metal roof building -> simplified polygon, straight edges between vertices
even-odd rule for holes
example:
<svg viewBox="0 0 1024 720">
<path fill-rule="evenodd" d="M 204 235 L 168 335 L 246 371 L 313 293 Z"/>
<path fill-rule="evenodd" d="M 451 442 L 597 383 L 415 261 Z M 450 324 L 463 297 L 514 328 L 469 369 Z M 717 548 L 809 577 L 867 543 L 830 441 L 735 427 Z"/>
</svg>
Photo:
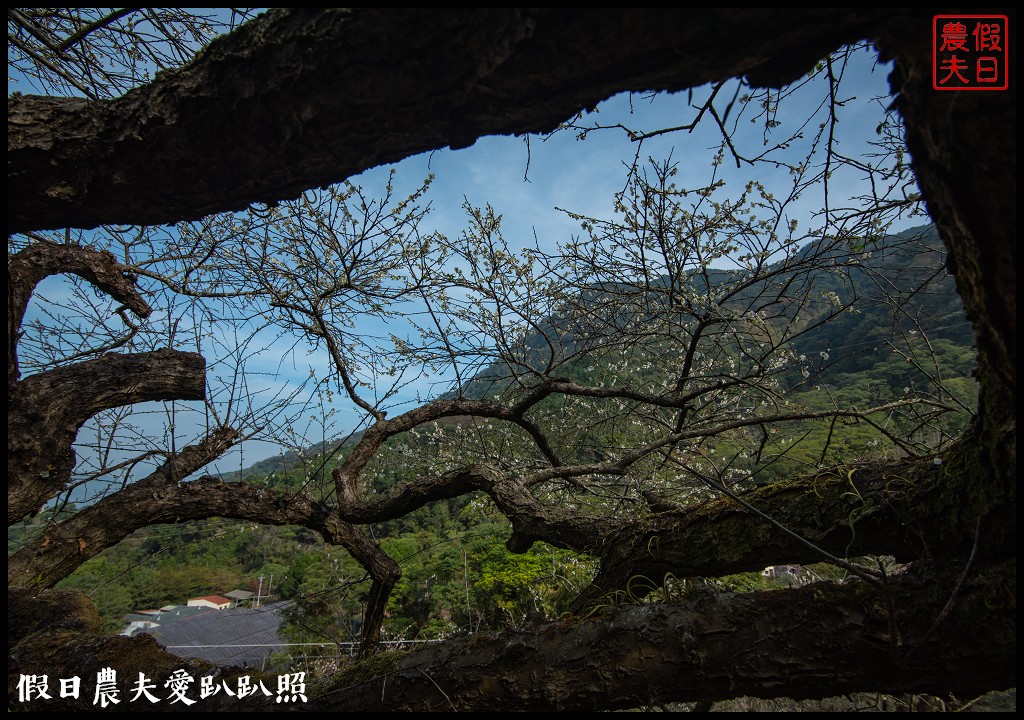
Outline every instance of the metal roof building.
<svg viewBox="0 0 1024 720">
<path fill-rule="evenodd" d="M 229 665 L 260 668 L 271 653 L 281 649 L 278 631 L 281 621 L 281 611 L 292 603 L 280 602 L 262 606 L 258 609 L 234 608 L 219 610 L 203 608 L 204 612 L 178 618 L 172 622 L 142 631 L 152 636 L 170 652 L 181 657 L 202 658 L 220 665 Z"/>
</svg>

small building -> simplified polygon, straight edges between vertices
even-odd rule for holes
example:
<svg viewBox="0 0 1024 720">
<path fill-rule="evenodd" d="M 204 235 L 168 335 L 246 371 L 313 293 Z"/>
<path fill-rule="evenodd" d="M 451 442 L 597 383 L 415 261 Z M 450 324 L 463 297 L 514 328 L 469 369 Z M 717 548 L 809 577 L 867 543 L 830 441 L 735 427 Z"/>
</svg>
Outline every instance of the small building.
<svg viewBox="0 0 1024 720">
<path fill-rule="evenodd" d="M 222 596 L 217 595 L 213 596 L 205 596 L 189 599 L 186 606 L 193 607 L 207 607 L 219 610 L 226 609 L 232 607 L 232 600 Z"/>
<path fill-rule="evenodd" d="M 141 631 L 145 631 L 200 614 L 217 612 L 209 606 L 196 606 L 190 607 L 169 605 L 163 607 L 159 610 L 142 610 L 127 614 L 123 616 L 126 626 L 120 634 L 130 636 Z"/>
<path fill-rule="evenodd" d="M 159 626 L 159 623 L 152 619 L 152 616 L 147 613 L 141 612 L 137 613 L 126 614 L 123 618 L 127 624 L 125 628 L 121 631 L 120 635 L 131 636 L 139 631 L 151 629 Z"/>
<path fill-rule="evenodd" d="M 289 646 L 277 634 L 283 618 L 282 611 L 290 606 L 292 602 L 280 602 L 266 605 L 259 609 L 239 608 L 220 610 L 203 608 L 196 614 L 139 631 L 151 635 L 171 653 L 183 658 L 201 658 L 217 664 L 263 669 L 274 651 L 282 651 Z"/>
<path fill-rule="evenodd" d="M 786 583 L 790 585 L 799 585 L 806 574 L 800 565 L 778 565 L 776 566 L 769 566 L 762 571 L 762 576 L 771 580 L 778 580 Z"/>
<path fill-rule="evenodd" d="M 232 608 L 238 607 L 240 605 L 244 602 L 252 599 L 256 595 L 252 592 L 238 589 L 224 594 L 223 596 L 233 601 Z"/>
</svg>

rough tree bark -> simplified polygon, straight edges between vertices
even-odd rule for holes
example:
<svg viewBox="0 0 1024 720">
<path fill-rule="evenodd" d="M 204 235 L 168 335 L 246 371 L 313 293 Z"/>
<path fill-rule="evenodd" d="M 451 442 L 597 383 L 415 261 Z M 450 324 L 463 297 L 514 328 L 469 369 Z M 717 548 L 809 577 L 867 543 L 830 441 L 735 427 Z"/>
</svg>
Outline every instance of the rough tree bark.
<svg viewBox="0 0 1024 720">
<path fill-rule="evenodd" d="M 9 384 L 21 378 L 17 355 L 17 344 L 27 306 L 36 287 L 45 278 L 58 273 L 78 275 L 122 303 L 139 318 L 147 318 L 153 311 L 136 289 L 134 283 L 127 275 L 111 253 L 70 245 L 58 245 L 51 243 L 40 243 L 29 247 L 8 259 L 8 286 L 9 290 L 8 309 L 8 350 Z"/>
<path fill-rule="evenodd" d="M 815 585 L 799 589 L 736 595 L 700 588 L 670 605 L 623 606 L 591 619 L 573 619 L 526 630 L 465 637 L 407 654 L 385 653 L 349 666 L 335 675 L 309 680 L 302 709 L 356 711 L 459 710 L 615 710 L 668 702 L 717 700 L 740 696 L 811 698 L 860 691 L 967 695 L 1015 685 L 1015 607 L 1004 580 L 1016 568 L 993 566 L 960 589 L 951 611 L 936 623 L 950 597 L 953 579 L 937 574 L 903 577 L 880 590 L 861 583 Z M 34 595 L 12 590 L 8 600 L 14 609 L 34 608 L 35 613 L 12 624 L 9 652 L 11 673 L 44 669 L 52 675 L 93 677 L 102 668 L 115 663 L 120 677 L 164 678 L 177 668 L 231 682 L 241 671 L 237 668 L 219 668 L 166 654 L 149 636 L 98 638 L 95 610 L 72 594 L 53 590 Z M 272 696 L 226 701 L 223 693 L 196 704 L 192 709 L 280 711 Z M 20 704 L 25 710 L 88 709 L 88 702 L 53 699 Z M 164 702 L 151 710 L 175 710 Z"/>
<path fill-rule="evenodd" d="M 99 358 L 31 376 L 9 387 L 8 432 L 8 520 L 9 524 L 39 510 L 45 503 L 65 489 L 74 466 L 75 454 L 71 448 L 78 431 L 85 422 L 102 410 L 146 401 L 165 400 L 202 400 L 205 396 L 205 360 L 198 354 L 167 349 L 152 352 L 127 355 L 109 354 Z"/>
<path fill-rule="evenodd" d="M 950 469 L 961 491 L 949 494 L 957 503 L 956 521 L 963 526 L 982 522 L 981 548 L 1006 549 L 1006 555 L 1015 557 L 1016 531 L 1016 202 L 1016 87 L 997 93 L 967 93 L 976 97 L 959 97 L 965 93 L 935 93 L 925 79 L 931 76 L 931 49 L 896 27 L 887 27 L 878 37 L 883 53 L 896 58 L 896 68 L 890 82 L 906 127 L 906 136 L 916 176 L 931 214 L 950 252 L 949 266 L 975 331 L 978 351 L 979 411 L 969 437 L 959 444 Z M 1015 67 L 1016 49 L 1010 48 L 1010 65 Z M 1008 10 L 1012 23 L 1016 11 Z"/>
<path fill-rule="evenodd" d="M 193 65 L 108 105 L 19 98 L 9 101 L 10 230 L 112 222 L 163 222 L 293 195 L 303 188 L 433 147 L 466 145 L 482 133 L 545 130 L 620 89 L 677 89 L 746 72 L 765 84 L 783 84 L 842 42 L 868 37 L 898 61 L 894 82 L 919 183 L 953 260 L 957 283 L 978 336 L 981 411 L 969 437 L 930 471 L 925 461 L 877 468 L 860 476 L 877 496 L 857 540 L 899 555 L 921 527 L 932 563 L 920 562 L 917 572 L 877 586 L 860 582 L 746 596 L 699 593 L 671 607 L 622 608 L 584 621 L 460 640 L 398 658 L 387 654 L 310 685 L 308 709 L 609 709 L 670 700 L 712 700 L 741 695 L 816 697 L 861 690 L 969 693 L 1015 685 L 1015 145 L 1015 93 L 939 93 L 930 91 L 930 15 L 858 10 L 692 12 L 634 11 L 570 15 L 545 10 L 396 16 L 379 10 L 352 13 L 276 12 L 243 33 L 222 40 Z M 13 638 L 9 671 L 87 676 L 115 659 L 129 673 L 182 666 L 145 639 L 99 639 L 84 627 L 22 629 Z M 733 534 L 736 511 L 726 502 L 649 518 L 654 525 L 617 528 L 614 573 L 600 588 L 622 585 L 621 573 L 648 566 L 653 529 L 666 559 L 650 571 L 696 567 L 711 533 Z M 838 503 L 806 512 L 797 500 L 788 519 L 826 544 L 849 542 L 841 531 L 850 509 Z M 140 157 L 167 159 L 160 178 L 136 177 Z M 16 613 L 47 604 L 23 593 L 11 597 Z M 910 483 L 897 497 L 883 484 L 895 476 Z M 776 563 L 798 556 L 794 547 L 780 547 Z M 791 488 L 795 496 L 815 483 L 809 477 Z M 532 530 L 513 540 L 518 550 L 529 544 Z M 251 709 L 280 709 L 270 700 L 253 702 Z M 392 57 L 387 67 L 367 65 L 369 58 Z M 747 561 L 764 561 L 752 548 Z"/>
<path fill-rule="evenodd" d="M 996 671 L 1001 677 L 993 677 L 993 660 L 1015 664 L 1014 611 L 1006 607 L 991 613 L 993 624 L 977 630 L 969 616 L 991 598 L 983 584 L 966 592 L 938 635 L 929 633 L 933 616 L 918 612 L 945 602 L 938 585 L 900 581 L 881 591 L 859 585 L 818 585 L 797 590 L 735 595 L 699 588 L 675 604 L 615 608 L 598 621 L 570 621 L 533 631 L 465 638 L 392 659 L 387 670 L 367 679 L 355 668 L 317 686 L 320 708 L 353 711 L 366 707 L 394 711 L 464 711 L 490 706 L 510 711 L 626 709 L 678 700 L 712 700 L 740 696 L 812 697 L 863 690 L 944 694 L 950 692 L 947 660 L 953 650 L 972 660 L 958 664 L 958 691 L 983 693 L 995 683 L 1015 683 L 1014 673 Z M 902 635 L 892 639 L 888 602 L 898 608 L 895 619 Z M 990 644 L 984 658 L 975 651 L 979 643 Z"/>
<path fill-rule="evenodd" d="M 431 9 L 274 10 L 214 44 L 191 65 L 177 72 L 164 72 L 151 84 L 112 102 L 22 96 L 9 99 L 9 232 L 109 223 L 156 224 L 193 219 L 217 211 L 238 210 L 255 201 L 275 203 L 311 187 L 339 181 L 368 168 L 443 146 L 465 147 L 482 135 L 549 131 L 578 111 L 624 90 L 680 89 L 743 74 L 778 86 L 796 78 L 832 48 L 870 35 L 872 27 L 899 16 L 891 9 L 710 10 L 698 16 L 684 9 L 651 13 L 499 8 L 474 11 Z"/>
<path fill-rule="evenodd" d="M 109 353 L 94 359 L 57 368 L 22 379 L 17 357 L 17 344 L 28 303 L 39 282 L 56 273 L 76 274 L 110 295 L 142 319 L 152 311 L 121 266 L 110 253 L 79 247 L 40 242 L 8 259 L 8 378 L 8 524 L 35 512 L 67 487 L 76 458 L 71 446 L 82 424 L 102 410 L 153 400 L 202 400 L 205 396 L 205 361 L 200 355 L 168 349 L 129 355 Z"/>
</svg>

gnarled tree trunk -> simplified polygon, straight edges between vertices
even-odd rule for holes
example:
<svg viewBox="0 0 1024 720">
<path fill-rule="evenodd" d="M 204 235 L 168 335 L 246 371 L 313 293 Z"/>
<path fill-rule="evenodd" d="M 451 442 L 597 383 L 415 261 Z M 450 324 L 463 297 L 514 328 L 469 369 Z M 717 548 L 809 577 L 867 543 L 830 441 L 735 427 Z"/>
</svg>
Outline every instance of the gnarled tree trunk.
<svg viewBox="0 0 1024 720">
<path fill-rule="evenodd" d="M 531 630 L 457 639 L 407 656 L 384 656 L 309 685 L 310 707 L 326 709 L 612 709 L 668 700 L 708 700 L 742 695 L 818 697 L 862 690 L 972 693 L 1015 684 L 1015 145 L 1015 93 L 935 93 L 930 86 L 930 15 L 865 9 L 780 11 L 755 9 L 706 12 L 638 10 L 585 13 L 537 10 L 387 12 L 279 11 L 217 43 L 194 64 L 110 103 L 17 98 L 9 100 L 9 229 L 13 231 L 108 222 L 166 222 L 283 198 L 369 167 L 435 147 L 467 145 L 481 134 L 548 130 L 578 110 L 623 89 L 679 89 L 743 73 L 765 84 L 783 84 L 842 43 L 868 37 L 898 61 L 894 82 L 918 181 L 952 257 L 958 285 L 978 337 L 980 412 L 969 437 L 930 470 L 924 461 L 872 469 L 877 501 L 857 531 L 864 550 L 899 555 L 921 527 L 923 548 L 939 561 L 881 586 L 858 582 L 747 596 L 700 591 L 668 607 L 628 607 Z M 655 514 L 647 523 L 618 528 L 591 600 L 636 572 L 700 568 L 711 562 L 704 544 L 742 531 L 777 542 L 756 520 L 725 501 L 699 510 Z M 170 657 L 145 640 L 98 639 L 86 628 L 47 627 L 14 636 L 9 684 L 18 673 L 89 674 L 116 660 L 126 672 L 174 665 Z M 842 545 L 850 508 L 837 497 L 834 506 L 801 516 L 798 497 L 790 519 L 826 545 Z M 22 618 L 42 601 L 16 593 L 11 604 Z M 729 564 L 729 546 L 721 568 L 735 569 L 768 559 L 749 548 L 743 563 Z M 794 546 L 775 546 L 774 562 L 802 557 Z M 906 493 L 886 495 L 886 480 L 907 479 Z M 252 701 L 252 709 L 276 709 L 271 700 Z M 790 488 L 795 494 L 815 481 L 810 477 Z M 140 172 L 157 163 L 166 173 Z M 515 542 L 528 547 L 532 530 Z"/>
</svg>

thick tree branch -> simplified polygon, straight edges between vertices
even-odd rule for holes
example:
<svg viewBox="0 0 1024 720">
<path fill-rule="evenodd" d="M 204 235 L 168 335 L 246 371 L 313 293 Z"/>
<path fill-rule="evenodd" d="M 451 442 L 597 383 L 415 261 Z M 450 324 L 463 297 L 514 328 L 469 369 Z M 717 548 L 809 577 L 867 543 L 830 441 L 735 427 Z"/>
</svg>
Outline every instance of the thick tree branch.
<svg viewBox="0 0 1024 720">
<path fill-rule="evenodd" d="M 66 486 L 74 465 L 73 442 L 80 427 L 90 418 L 102 410 L 152 400 L 202 400 L 205 395 L 205 360 L 197 354 L 164 349 L 152 352 L 127 355 L 110 354 L 88 361 L 31 376 L 9 387 L 8 430 L 8 522 L 12 523 L 37 510 Z"/>
<path fill-rule="evenodd" d="M 595 475 L 622 474 L 633 464 L 654 452 L 686 439 L 715 436 L 729 430 L 771 422 L 784 422 L 836 416 L 859 417 L 912 404 L 912 401 L 902 401 L 864 410 L 791 413 L 763 418 L 751 417 L 668 435 L 630 453 L 614 463 L 554 467 L 516 477 L 484 465 L 473 465 L 440 475 L 424 475 L 395 485 L 382 497 L 360 500 L 357 493 L 358 473 L 387 438 L 423 423 L 443 417 L 469 415 L 505 420 L 523 426 L 525 422 L 520 416 L 530 407 L 521 403 L 509 409 L 490 401 L 444 400 L 423 406 L 389 421 L 377 423 L 364 433 L 343 464 L 333 471 L 341 502 L 340 513 L 347 521 L 359 523 L 379 522 L 398 518 L 430 503 L 455 497 L 477 490 L 486 492 L 513 523 L 515 533 L 509 541 L 509 547 L 523 553 L 537 540 L 584 553 L 601 554 L 608 545 L 608 535 L 620 524 L 605 517 L 593 517 L 542 502 L 529 489 L 548 480 Z M 569 394 L 587 394 L 587 388 L 564 382 L 549 385 Z M 671 397 L 645 396 L 651 404 L 674 403 Z M 691 575 L 719 575 L 718 568 L 709 567 L 706 572 L 687 572 Z M 595 393 L 615 397 L 624 391 L 595 389 Z M 786 509 L 786 504 L 772 502 L 766 512 Z M 757 569 L 769 563 L 753 558 L 753 564 L 743 569 Z M 546 396 L 549 392 L 533 392 L 528 397 L 535 401 Z M 848 517 L 848 509 L 837 517 Z M 817 478 L 805 482 L 817 485 Z M 734 567 L 726 572 L 739 572 Z"/>
<path fill-rule="evenodd" d="M 321 532 L 327 542 L 343 546 L 352 556 L 370 575 L 372 579 L 363 619 L 363 628 L 360 654 L 364 656 L 373 653 L 376 649 L 380 639 L 380 632 L 391 591 L 401 576 L 401 570 L 396 562 L 362 529 L 341 519 L 335 509 L 330 512 L 323 523 L 313 528 Z"/>
<path fill-rule="evenodd" d="M 274 10 L 212 44 L 196 61 L 114 101 L 55 100 L 24 96 L 9 99 L 8 232 L 59 227 L 91 227 L 105 223 L 156 224 L 194 219 L 216 211 L 239 210 L 253 202 L 279 202 L 313 186 L 340 181 L 365 169 L 440 147 L 466 147 L 482 135 L 549 131 L 581 110 L 624 90 L 654 89 L 677 90 L 752 72 L 760 82 L 780 85 L 806 72 L 823 53 L 864 36 L 895 13 L 890 9 L 704 10 L 698 23 L 690 10 L 638 13 L 630 9 L 586 12 L 555 9 L 407 9 Z M 730 27 L 728 43 L 706 28 Z"/>
<path fill-rule="evenodd" d="M 365 501 L 350 500 L 339 508 L 339 514 L 347 521 L 358 523 L 380 522 L 401 517 L 429 503 L 478 491 L 488 494 L 500 510 L 513 524 L 514 533 L 508 542 L 511 550 L 524 553 L 538 539 L 560 547 L 591 553 L 597 553 L 606 535 L 619 525 L 616 521 L 603 517 L 590 516 L 544 503 L 537 498 L 522 481 L 485 465 L 472 465 L 440 476 L 426 475 L 411 482 L 394 486 L 386 496 Z"/>
<path fill-rule="evenodd" d="M 371 652 L 378 644 L 380 626 L 390 593 L 401 574 L 399 567 L 363 530 L 340 519 L 335 510 L 300 493 L 275 492 L 246 483 L 226 483 L 220 479 L 208 476 L 191 482 L 180 482 L 181 478 L 213 459 L 234 442 L 238 435 L 232 428 L 222 428 L 198 444 L 184 449 L 152 474 L 49 528 L 39 537 L 9 559 L 8 579 L 11 584 L 40 588 L 51 587 L 75 568 L 100 551 L 115 544 L 136 530 L 154 524 L 222 517 L 278 525 L 298 525 L 320 532 L 327 542 L 344 547 L 371 576 L 372 585 L 364 622 L 368 630 L 363 637 L 363 653 Z"/>
<path fill-rule="evenodd" d="M 306 710 L 366 711 L 484 711 L 499 707 L 506 711 L 630 709 L 656 703 L 715 700 L 741 696 L 813 698 L 864 690 L 967 695 L 1016 685 L 1015 610 L 997 590 L 1016 576 L 1013 564 L 983 568 L 966 586 L 944 622 L 941 638 L 926 638 L 929 626 L 942 611 L 956 577 L 926 584 L 913 574 L 892 580 L 883 591 L 861 583 L 821 584 L 790 590 L 746 594 L 721 593 L 709 588 L 696 588 L 670 605 L 640 605 L 608 608 L 607 614 L 489 636 L 471 635 L 403 655 L 388 654 L 308 684 Z M 98 671 L 103 657 L 117 656 L 119 672 L 134 678 L 140 670 L 150 678 L 190 662 L 162 653 L 150 639 L 100 638 L 78 629 L 56 634 L 43 632 L 16 638 L 9 669 L 9 693 L 14 697 L 18 674 L 46 671 L 59 677 Z M 36 600 L 18 593 L 11 595 L 12 611 L 40 618 L 48 596 Z M 258 698 L 243 709 L 280 710 L 273 698 Z M 59 701 L 61 709 L 88 708 L 89 698 Z M 976 624 L 977 608 L 988 607 L 986 623 Z M 46 616 L 67 625 L 69 617 L 51 611 Z M 193 708 L 216 709 L 219 696 Z M 55 709 L 57 700 L 39 701 L 38 709 Z M 898 645 L 890 640 L 894 625 L 903 641 Z M 75 598 L 62 598 L 64 608 Z"/>
<path fill-rule="evenodd" d="M 62 245 L 38 241 L 8 259 L 8 364 L 9 384 L 20 377 L 17 359 L 17 346 L 26 309 L 36 287 L 44 278 L 57 274 L 72 274 L 81 277 L 120 302 L 140 318 L 147 318 L 152 311 L 135 286 L 135 282 L 110 252 L 74 245 Z"/>
<path fill-rule="evenodd" d="M 228 426 L 217 429 L 197 444 L 184 448 L 169 458 L 152 473 L 118 492 L 107 496 L 65 520 L 55 523 L 11 556 L 8 561 L 8 581 L 13 584 L 28 587 L 50 588 L 104 548 L 111 547 L 136 530 L 156 522 L 174 522 L 195 513 L 196 488 L 190 487 L 188 493 L 178 488 L 178 483 L 224 453 L 238 438 L 238 432 Z M 271 515 L 281 512 L 270 502 L 258 503 L 240 491 L 238 512 L 252 514 L 254 505 Z M 232 501 L 213 493 L 211 499 L 210 516 L 230 511 Z M 296 502 L 289 505 L 289 521 L 305 520 L 308 503 Z M 170 496 L 163 494 L 168 488 L 172 491 Z"/>
<path fill-rule="evenodd" d="M 987 586 L 976 581 L 973 599 L 962 598 L 958 620 L 949 625 L 943 641 L 892 650 L 889 638 L 890 625 L 881 591 L 856 583 L 843 586 L 816 585 L 791 591 L 734 595 L 700 589 L 677 605 L 627 607 L 595 622 L 574 622 L 488 637 L 470 637 L 399 657 L 391 671 L 369 681 L 346 683 L 344 673 L 333 679 L 333 693 L 316 703 L 337 710 L 368 708 L 396 710 L 473 710 L 488 705 L 509 710 L 606 710 L 635 708 L 657 702 L 723 699 L 743 695 L 807 698 L 866 689 L 894 692 L 970 693 L 1015 683 L 1015 640 L 999 633 L 1014 633 L 1014 612 L 1006 608 L 993 619 L 996 630 L 975 628 L 967 607 L 985 601 Z M 908 580 L 889 586 L 903 638 L 923 638 L 929 621 L 942 609 L 942 589 Z M 953 655 L 961 659 L 955 670 L 949 666 Z"/>
<path fill-rule="evenodd" d="M 840 467 L 818 474 L 774 484 L 743 495 L 745 501 L 815 546 L 839 557 L 888 554 L 905 563 L 925 557 L 967 557 L 973 542 L 973 526 L 967 514 L 976 511 L 975 521 L 993 511 L 974 504 L 970 510 L 963 507 L 964 499 L 971 495 L 969 474 L 962 469 L 978 462 L 969 439 L 943 458 L 931 457 Z M 592 583 L 572 604 L 579 611 L 611 592 L 626 588 L 631 578 L 642 576 L 657 584 L 669 573 L 679 577 L 718 577 L 783 563 L 806 564 L 827 561 L 827 556 L 751 513 L 731 499 L 725 498 L 675 510 L 660 512 L 612 530 L 602 537 L 601 568 Z M 985 537 L 983 553 L 991 558 L 1015 552 L 1014 538 L 993 531 Z"/>
<path fill-rule="evenodd" d="M 536 540 L 599 557 L 601 565 L 597 577 L 573 604 L 580 610 L 604 595 L 627 586 L 631 578 L 642 576 L 658 582 L 667 574 L 715 577 L 760 569 L 772 563 L 818 563 L 829 559 L 821 550 L 843 557 L 872 554 L 891 555 L 904 562 L 926 557 L 959 556 L 972 542 L 970 512 L 986 518 L 999 507 L 964 502 L 971 494 L 971 467 L 978 465 L 977 443 L 968 439 L 947 455 L 842 467 L 762 488 L 745 495 L 743 499 L 810 543 L 801 542 L 727 498 L 655 514 L 632 521 L 615 521 L 553 506 L 538 499 L 526 483 L 485 465 L 471 466 L 439 476 L 424 476 L 396 486 L 383 497 L 345 503 L 338 512 L 349 522 L 363 523 L 395 519 L 432 502 L 476 491 L 486 492 L 514 526 L 507 545 L 514 552 L 526 552 Z M 985 534 L 984 555 L 997 557 L 1014 551 L 1013 537 L 993 530 Z"/>
<path fill-rule="evenodd" d="M 380 419 L 366 430 L 348 454 L 345 461 L 331 472 L 343 507 L 350 508 L 355 506 L 359 474 L 388 439 L 424 424 L 444 418 L 466 416 L 504 420 L 523 428 L 537 442 L 538 448 L 548 459 L 554 459 L 553 452 L 532 422 L 523 417 L 528 407 L 521 403 L 511 408 L 494 401 L 459 399 L 449 400 L 441 398 L 388 420 Z M 438 483 L 432 479 L 423 479 L 432 488 Z M 535 395 L 538 402 L 541 396 Z"/>
</svg>

